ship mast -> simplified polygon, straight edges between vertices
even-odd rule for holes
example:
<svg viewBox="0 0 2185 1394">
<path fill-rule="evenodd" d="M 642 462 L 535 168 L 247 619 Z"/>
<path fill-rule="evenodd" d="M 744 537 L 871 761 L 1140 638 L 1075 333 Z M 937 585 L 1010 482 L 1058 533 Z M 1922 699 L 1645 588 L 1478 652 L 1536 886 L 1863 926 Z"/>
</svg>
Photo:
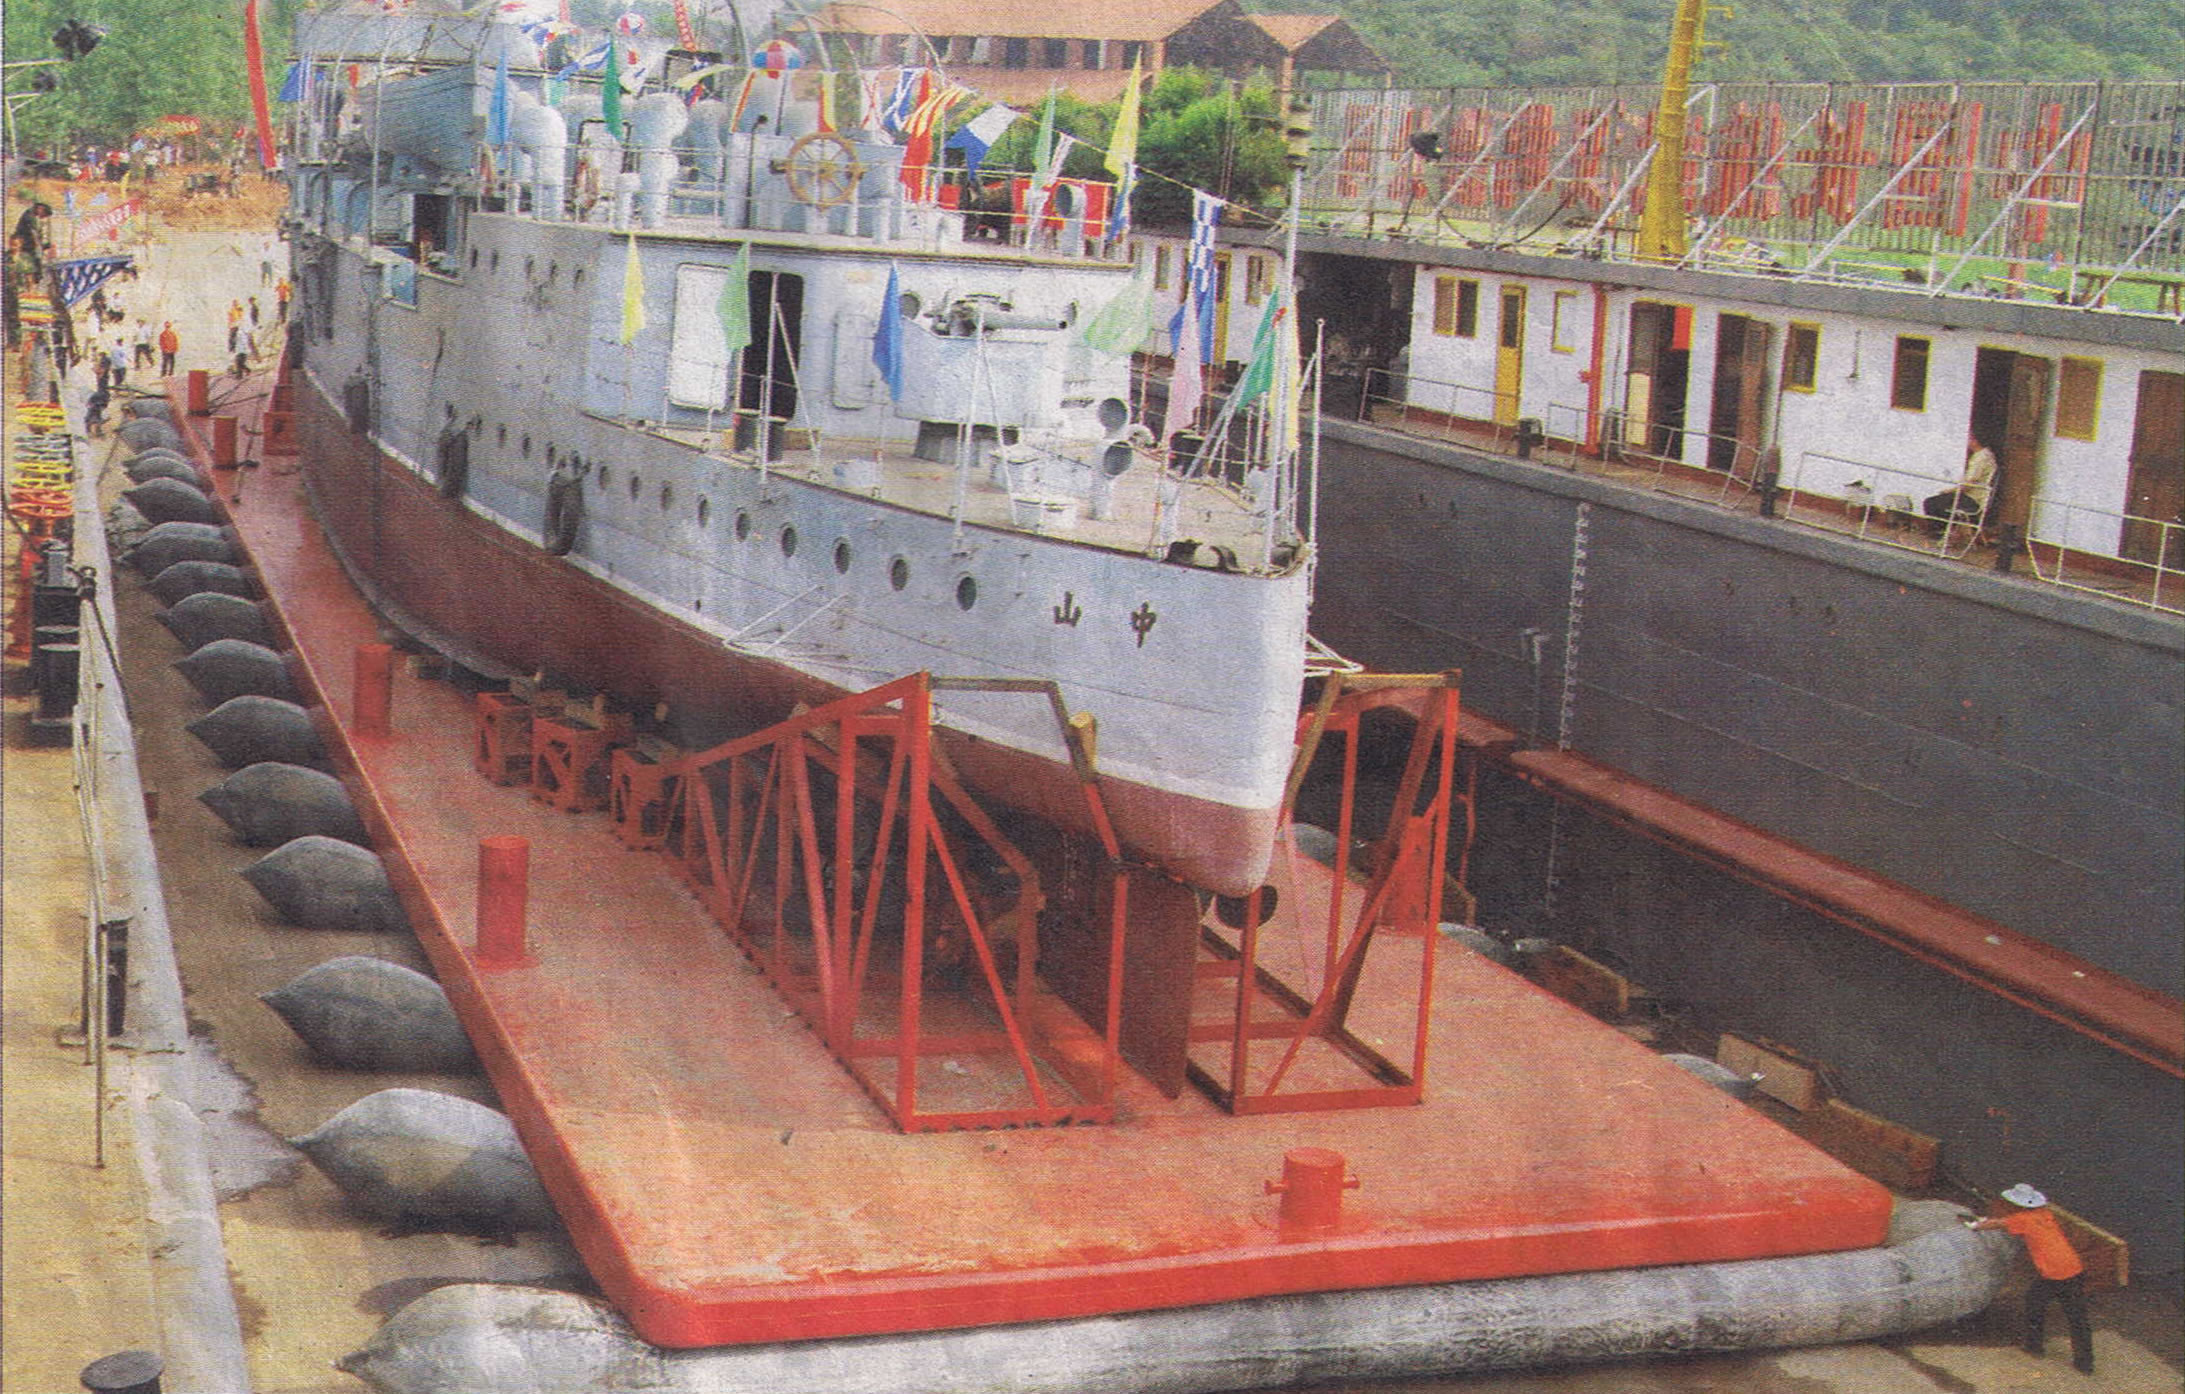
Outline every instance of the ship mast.
<svg viewBox="0 0 2185 1394">
<path fill-rule="evenodd" d="M 1686 119 L 1691 69 L 1703 45 L 1703 29 L 1708 0 L 1678 0 L 1654 127 L 1655 148 L 1648 176 L 1645 201 L 1637 236 L 1636 255 L 1643 260 L 1673 262 L 1681 260 L 1688 251 L 1683 185 Z"/>
</svg>

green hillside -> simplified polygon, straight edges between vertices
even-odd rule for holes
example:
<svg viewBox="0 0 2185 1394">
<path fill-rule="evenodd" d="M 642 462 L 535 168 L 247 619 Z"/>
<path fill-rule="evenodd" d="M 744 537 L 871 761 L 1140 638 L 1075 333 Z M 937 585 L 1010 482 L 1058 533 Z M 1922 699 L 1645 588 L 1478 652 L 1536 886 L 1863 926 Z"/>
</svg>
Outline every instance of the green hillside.
<svg viewBox="0 0 2185 1394">
<path fill-rule="evenodd" d="M 2185 72 L 2185 4 L 2175 0 L 1742 0 L 1730 17 L 1710 16 L 1707 37 L 1720 42 L 1700 63 L 1700 79 L 1858 81 L 2174 78 Z M 1399 84 L 1575 85 L 1658 81 L 1674 0 L 1336 0 L 1263 7 L 1343 13 L 1396 67 Z"/>
</svg>

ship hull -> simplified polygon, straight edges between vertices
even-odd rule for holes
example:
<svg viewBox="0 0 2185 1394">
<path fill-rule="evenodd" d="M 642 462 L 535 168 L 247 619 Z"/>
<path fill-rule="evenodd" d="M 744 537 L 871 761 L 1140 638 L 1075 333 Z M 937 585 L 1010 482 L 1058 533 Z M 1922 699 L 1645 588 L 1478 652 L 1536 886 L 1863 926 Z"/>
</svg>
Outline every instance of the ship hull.
<svg viewBox="0 0 2185 1394">
<path fill-rule="evenodd" d="M 391 623 L 459 659 L 489 669 L 548 676 L 646 711 L 660 702 L 679 713 L 752 729 L 786 717 L 798 703 L 816 704 L 845 694 L 845 686 L 737 648 L 438 493 L 431 482 L 357 433 L 306 375 L 298 375 L 297 403 L 302 465 L 316 510 L 336 552 Z M 1223 894 L 1243 894 L 1263 883 L 1277 819 L 1275 807 L 1243 807 L 1103 772 L 1098 792 L 1120 842 L 1188 884 Z M 944 725 L 940 748 L 969 787 L 1023 813 L 1076 832 L 1091 833 L 1088 800 L 1071 765 Z"/>
</svg>

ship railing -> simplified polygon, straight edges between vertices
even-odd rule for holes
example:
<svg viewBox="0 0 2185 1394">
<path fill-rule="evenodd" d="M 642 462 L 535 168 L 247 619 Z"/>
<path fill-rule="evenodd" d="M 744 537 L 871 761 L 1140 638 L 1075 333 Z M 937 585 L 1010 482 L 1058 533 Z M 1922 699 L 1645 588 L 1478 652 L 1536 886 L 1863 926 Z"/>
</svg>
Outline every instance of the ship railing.
<svg viewBox="0 0 2185 1394">
<path fill-rule="evenodd" d="M 2028 566 L 2043 581 L 2068 589 L 2090 592 L 2175 613 L 2185 613 L 2185 521 L 2127 513 L 2037 494 L 2032 501 L 2025 543 Z"/>
<path fill-rule="evenodd" d="M 1780 475 L 1775 490 L 1775 516 L 1826 530 L 1847 533 L 1862 540 L 1948 558 L 1963 558 L 1981 538 L 1983 521 L 1948 515 L 1933 517 L 1926 512 L 1926 502 L 1957 488 L 1960 472 L 1939 473 L 1897 465 L 1884 465 L 1812 450 L 1801 452 L 1794 464 Z"/>
<path fill-rule="evenodd" d="M 1359 421 L 1411 434 L 1446 440 L 1568 471 L 1592 473 L 1728 508 L 1739 507 L 1758 485 L 1766 462 L 1752 441 L 1725 434 L 1627 421 L 1620 413 L 1553 401 L 1522 415 L 1516 394 L 1372 368 L 1365 374 L 1359 400 Z M 1689 462 L 1696 442 L 1703 464 Z"/>
<path fill-rule="evenodd" d="M 1730 509 L 1740 508 L 1762 482 L 1767 463 L 1765 453 L 1751 440 L 1732 434 L 1674 427 L 1637 419 L 1615 410 L 1602 410 L 1566 403 L 1549 403 L 1544 410 L 1545 436 L 1556 460 L 1572 472 L 1591 472 L 1626 483 Z"/>
<path fill-rule="evenodd" d="M 1367 424 L 1384 426 L 1404 432 L 1454 440 L 1504 453 L 1518 453 L 1517 442 L 1520 423 L 1517 394 L 1472 385 L 1430 379 L 1382 368 L 1369 368 L 1361 379 L 1355 419 Z"/>
</svg>

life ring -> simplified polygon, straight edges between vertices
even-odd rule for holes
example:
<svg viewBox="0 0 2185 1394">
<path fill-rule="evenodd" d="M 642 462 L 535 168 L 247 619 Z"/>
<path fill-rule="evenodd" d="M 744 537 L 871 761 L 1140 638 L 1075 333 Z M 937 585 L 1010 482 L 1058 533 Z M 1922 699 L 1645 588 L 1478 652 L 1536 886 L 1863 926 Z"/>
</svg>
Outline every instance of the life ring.
<svg viewBox="0 0 2185 1394">
<path fill-rule="evenodd" d="M 542 545 L 553 555 L 566 555 L 573 549 L 582 520 L 583 510 L 582 474 L 563 468 L 555 471 L 548 480 Z"/>
</svg>

